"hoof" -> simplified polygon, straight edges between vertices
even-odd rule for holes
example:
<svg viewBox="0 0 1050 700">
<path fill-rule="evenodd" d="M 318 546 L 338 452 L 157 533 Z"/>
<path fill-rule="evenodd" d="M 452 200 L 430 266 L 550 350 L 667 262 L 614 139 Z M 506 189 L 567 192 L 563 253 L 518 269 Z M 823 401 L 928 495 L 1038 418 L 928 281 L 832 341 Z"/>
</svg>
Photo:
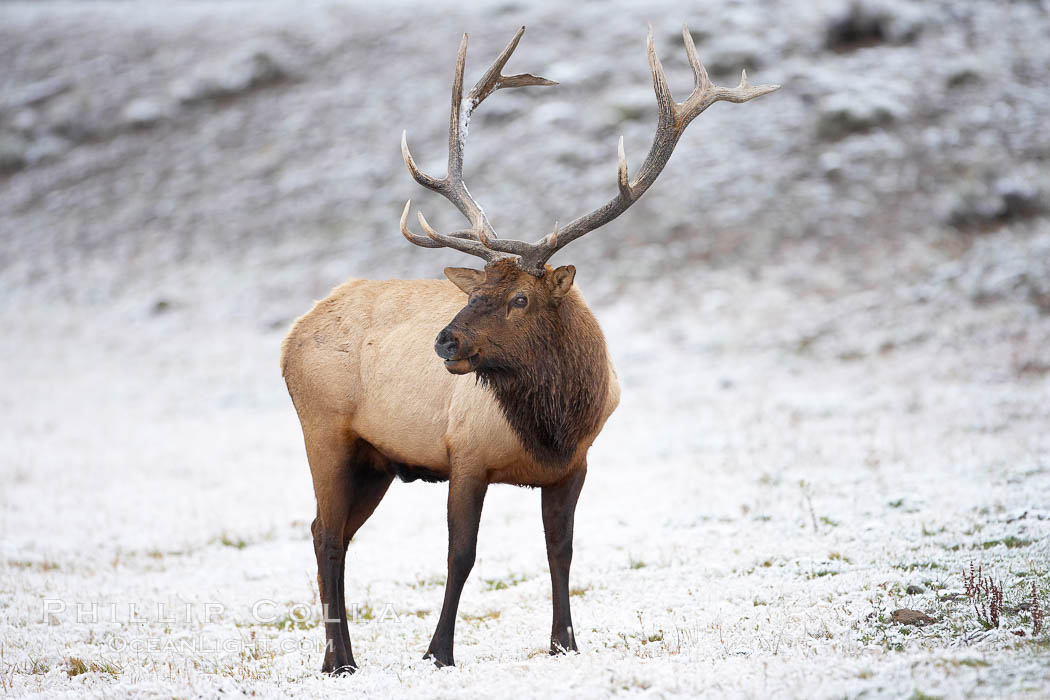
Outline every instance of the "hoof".
<svg viewBox="0 0 1050 700">
<path fill-rule="evenodd" d="M 447 655 L 433 653 L 428 651 L 423 658 L 432 662 L 437 668 L 454 667 L 455 663 L 451 654 Z"/>
<path fill-rule="evenodd" d="M 322 666 L 322 673 L 334 677 L 351 675 L 356 672 L 357 668 L 355 663 L 351 662 L 351 663 L 333 667 L 330 664 L 326 663 Z"/>
</svg>

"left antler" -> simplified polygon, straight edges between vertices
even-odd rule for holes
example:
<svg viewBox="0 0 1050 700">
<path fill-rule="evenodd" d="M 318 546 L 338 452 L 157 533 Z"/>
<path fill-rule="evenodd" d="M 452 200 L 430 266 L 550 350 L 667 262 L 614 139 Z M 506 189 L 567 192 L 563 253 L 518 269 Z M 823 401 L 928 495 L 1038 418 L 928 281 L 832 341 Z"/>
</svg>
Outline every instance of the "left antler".
<svg viewBox="0 0 1050 700">
<path fill-rule="evenodd" d="M 693 70 L 695 86 L 688 98 L 682 103 L 675 103 L 654 46 L 652 28 L 650 24 L 647 42 L 649 60 L 659 111 L 657 129 L 651 149 L 633 181 L 629 181 L 622 135 L 618 147 L 618 194 L 603 206 L 574 220 L 535 244 L 525 244 L 528 249 L 522 249 L 517 241 L 482 241 L 497 250 L 516 253 L 521 256 L 520 266 L 534 274 L 542 275 L 546 261 L 559 250 L 578 238 L 618 217 L 645 193 L 663 170 L 683 132 L 691 121 L 716 101 L 742 103 L 777 90 L 781 85 L 749 86 L 746 71 L 742 71 L 740 83 L 736 88 L 727 88 L 714 85 L 699 58 L 691 34 L 683 24 L 683 37 L 689 62 Z"/>
</svg>

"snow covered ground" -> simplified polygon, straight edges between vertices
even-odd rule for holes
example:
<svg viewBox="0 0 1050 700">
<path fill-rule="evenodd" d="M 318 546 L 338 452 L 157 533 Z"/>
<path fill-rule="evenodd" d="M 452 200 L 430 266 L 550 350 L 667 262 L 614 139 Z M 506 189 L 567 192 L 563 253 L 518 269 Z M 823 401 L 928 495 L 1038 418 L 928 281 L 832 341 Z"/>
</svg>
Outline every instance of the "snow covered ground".
<svg viewBox="0 0 1050 700">
<path fill-rule="evenodd" d="M 589 5 L 568 13 L 554 5 L 400 3 L 382 13 L 329 4 L 0 4 L 0 11 L 0 430 L 0 693 L 17 697 L 398 696 L 1045 697 L 1050 687 L 1050 635 L 1032 636 L 1031 592 L 1050 609 L 1050 145 L 1046 3 L 794 3 Z M 644 54 L 645 21 L 652 20 L 676 96 L 685 96 L 689 72 L 674 34 L 685 18 L 717 80 L 742 61 L 755 82 L 783 82 L 784 90 L 748 105 L 716 105 L 693 125 L 653 192 L 620 220 L 563 252 L 604 328 L 624 386 L 623 401 L 594 448 L 577 518 L 572 603 L 580 654 L 549 658 L 550 595 L 537 491 L 494 486 L 485 503 L 477 564 L 463 594 L 454 669 L 437 670 L 421 659 L 437 619 L 445 573 L 445 486 L 397 483 L 350 548 L 346 588 L 358 674 L 335 679 L 320 676 L 322 638 L 309 524 L 315 510 L 300 431 L 277 368 L 278 345 L 291 319 L 347 276 L 434 276 L 462 255 L 411 248 L 395 231 L 401 206 L 411 196 L 437 224 L 457 225 L 449 204 L 422 194 L 404 171 L 396 145 L 404 126 L 424 167 L 441 162 L 449 76 L 460 31 L 469 30 L 475 71 L 524 22 L 530 27 L 511 66 L 562 81 L 557 89 L 495 96 L 478 111 L 468 152 L 468 183 L 502 232 L 532 238 L 612 195 L 616 136 L 624 132 L 631 163 L 641 162 L 654 120 Z M 999 630 L 984 628 L 962 590 L 971 561 L 1004 582 L 1006 608 Z M 937 621 L 921 628 L 891 622 L 895 608 L 923 610 Z"/>
</svg>

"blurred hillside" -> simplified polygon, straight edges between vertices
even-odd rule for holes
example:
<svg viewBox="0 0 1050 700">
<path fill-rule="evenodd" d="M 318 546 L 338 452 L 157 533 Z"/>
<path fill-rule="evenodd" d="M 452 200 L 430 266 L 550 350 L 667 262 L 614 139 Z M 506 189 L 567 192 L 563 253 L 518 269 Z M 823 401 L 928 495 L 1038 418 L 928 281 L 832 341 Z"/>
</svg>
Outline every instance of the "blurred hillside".
<svg viewBox="0 0 1050 700">
<path fill-rule="evenodd" d="M 467 80 L 472 82 L 521 23 L 530 27 L 509 67 L 560 80 L 560 87 L 501 92 L 478 110 L 467 151 L 467 182 L 503 236 L 532 239 L 605 201 L 615 190 L 615 141 L 622 132 L 632 168 L 641 163 L 652 136 L 656 116 L 644 50 L 646 21 L 653 21 L 658 48 L 678 100 L 691 89 L 679 28 L 686 21 L 716 82 L 733 85 L 744 66 L 754 82 L 782 82 L 781 92 L 746 105 L 717 104 L 693 124 L 655 188 L 627 215 L 555 259 L 584 266 L 581 282 L 600 299 L 613 299 L 631 279 L 642 282 L 681 267 L 737 267 L 755 274 L 780 262 L 803 265 L 833 288 L 928 276 L 943 261 L 960 261 L 934 276 L 974 300 L 1017 295 L 1050 312 L 1050 233 L 1045 218 L 1050 185 L 1049 17 L 1046 3 L 863 2 L 713 3 L 594 4 L 567 11 L 557 5 L 410 3 L 379 10 L 332 3 L 8 3 L 0 12 L 0 294 L 11 300 L 27 293 L 102 304 L 117 295 L 154 296 L 143 304 L 220 304 L 222 312 L 280 325 L 302 310 L 302 297 L 317 297 L 346 276 L 436 276 L 443 264 L 464 264 L 460 254 L 413 249 L 397 234 L 397 218 L 409 197 L 441 228 L 461 226 L 451 205 L 414 185 L 401 162 L 398 144 L 403 127 L 423 168 L 443 172 L 448 94 L 460 31 L 471 33 Z"/>
</svg>

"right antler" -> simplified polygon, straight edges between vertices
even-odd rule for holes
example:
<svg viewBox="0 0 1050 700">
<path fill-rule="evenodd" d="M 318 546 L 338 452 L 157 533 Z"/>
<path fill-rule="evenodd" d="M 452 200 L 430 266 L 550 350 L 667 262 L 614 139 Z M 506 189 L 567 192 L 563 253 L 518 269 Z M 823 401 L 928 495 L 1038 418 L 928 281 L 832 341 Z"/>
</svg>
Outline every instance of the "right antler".
<svg viewBox="0 0 1050 700">
<path fill-rule="evenodd" d="M 407 145 L 407 132 L 403 132 L 401 145 L 403 158 L 414 179 L 425 187 L 439 193 L 451 201 L 471 223 L 472 228 L 443 235 L 429 226 L 422 213 L 418 211 L 418 220 L 427 237 L 410 232 L 407 226 L 411 200 L 406 203 L 400 222 L 402 234 L 412 243 L 427 248 L 449 247 L 481 257 L 487 261 L 520 253 L 502 252 L 486 246 L 483 242 L 498 239 L 484 212 L 467 190 L 462 173 L 464 151 L 471 114 L 485 98 L 498 89 L 530 86 L 534 85 L 545 86 L 558 85 L 555 81 L 529 74 L 502 76 L 501 71 L 511 56 L 525 30 L 524 25 L 464 99 L 462 93 L 468 34 L 463 34 L 459 50 L 453 87 L 449 135 L 449 149 L 447 173 L 444 178 L 438 179 L 423 173 L 414 162 Z"/>
</svg>

